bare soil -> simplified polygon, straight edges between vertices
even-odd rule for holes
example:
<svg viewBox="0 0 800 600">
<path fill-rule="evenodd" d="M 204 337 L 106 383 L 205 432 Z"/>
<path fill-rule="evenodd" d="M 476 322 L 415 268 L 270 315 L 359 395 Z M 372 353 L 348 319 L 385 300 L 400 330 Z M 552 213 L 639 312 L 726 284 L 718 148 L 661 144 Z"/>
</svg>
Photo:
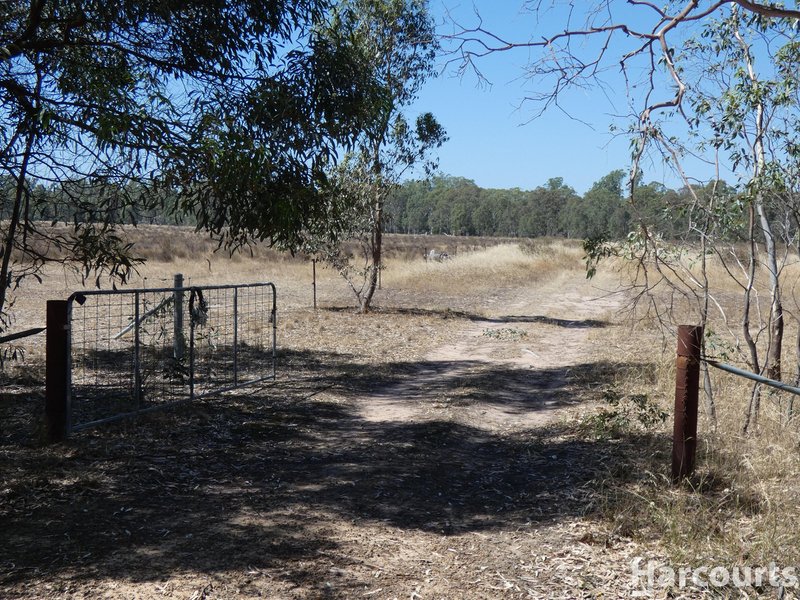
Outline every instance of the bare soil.
<svg viewBox="0 0 800 600">
<path fill-rule="evenodd" d="M 622 299 L 590 285 L 579 271 L 547 282 L 503 289 L 446 308 L 386 290 L 375 313 L 363 316 L 330 304 L 317 312 L 296 307 L 281 317 L 280 381 L 257 389 L 248 389 L 172 411 L 82 433 L 57 446 L 41 446 L 36 428 L 42 404 L 41 368 L 5 386 L 0 397 L 0 598 L 564 598 L 629 597 L 631 558 L 656 551 L 619 534 L 603 516 L 614 508 L 598 505 L 600 482 L 625 477 L 625 458 L 638 440 L 593 440 L 580 434 L 573 420 L 619 372 L 644 366 L 611 360 L 610 340 L 620 336 L 614 315 Z"/>
</svg>

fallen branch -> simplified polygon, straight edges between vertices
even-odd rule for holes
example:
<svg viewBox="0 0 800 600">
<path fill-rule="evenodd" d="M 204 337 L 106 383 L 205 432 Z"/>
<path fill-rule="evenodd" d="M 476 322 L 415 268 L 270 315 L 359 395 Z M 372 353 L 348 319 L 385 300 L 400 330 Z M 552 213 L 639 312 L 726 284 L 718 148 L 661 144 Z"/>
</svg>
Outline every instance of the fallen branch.
<svg viewBox="0 0 800 600">
<path fill-rule="evenodd" d="M 142 323 L 147 319 L 166 307 L 174 301 L 174 296 L 168 296 L 154 308 L 148 311 L 137 320 L 135 318 L 123 329 L 111 339 L 116 340 L 120 338 Z"/>
</svg>

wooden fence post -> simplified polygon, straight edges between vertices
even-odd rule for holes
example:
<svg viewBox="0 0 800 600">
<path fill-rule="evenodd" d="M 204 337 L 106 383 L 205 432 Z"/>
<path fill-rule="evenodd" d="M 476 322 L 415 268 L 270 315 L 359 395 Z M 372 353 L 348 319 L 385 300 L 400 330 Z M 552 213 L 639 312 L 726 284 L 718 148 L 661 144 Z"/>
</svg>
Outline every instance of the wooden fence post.
<svg viewBox="0 0 800 600">
<path fill-rule="evenodd" d="M 46 437 L 49 442 L 64 441 L 68 432 L 68 405 L 67 407 L 69 355 L 68 320 L 68 302 L 64 300 L 51 300 L 46 302 L 46 374 L 45 421 Z"/>
<path fill-rule="evenodd" d="M 678 331 L 676 367 L 676 383 L 672 462 L 672 482 L 677 483 L 694 472 L 697 441 L 697 429 L 700 367 L 703 328 L 699 326 L 680 325 Z"/>
</svg>

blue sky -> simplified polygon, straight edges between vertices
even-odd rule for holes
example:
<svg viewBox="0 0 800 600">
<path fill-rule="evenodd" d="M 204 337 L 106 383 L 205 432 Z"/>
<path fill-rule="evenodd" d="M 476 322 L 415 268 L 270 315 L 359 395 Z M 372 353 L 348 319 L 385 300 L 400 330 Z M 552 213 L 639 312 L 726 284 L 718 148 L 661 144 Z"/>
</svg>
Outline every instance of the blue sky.
<svg viewBox="0 0 800 600">
<path fill-rule="evenodd" d="M 438 66 L 442 74 L 425 85 L 413 110 L 417 112 L 431 111 L 447 130 L 450 140 L 439 150 L 440 172 L 466 177 L 483 187 L 494 187 L 531 189 L 543 184 L 551 177 L 560 177 L 582 194 L 596 181 L 613 169 L 630 167 L 629 139 L 611 134 L 612 123 L 624 129 L 630 121 L 613 115 L 629 112 L 624 90 L 576 90 L 566 97 L 565 108 L 582 123 L 554 108 L 532 121 L 534 107 L 520 104 L 532 85 L 522 77 L 529 56 L 527 50 L 516 50 L 485 57 L 478 63 L 483 73 L 491 82 L 491 86 L 481 86 L 477 77 L 469 73 L 460 78 L 455 76 L 455 66 L 446 67 L 443 58 Z M 522 0 L 468 0 L 430 0 L 429 6 L 443 33 L 452 31 L 452 24 L 447 24 L 447 14 L 465 26 L 473 26 L 477 23 L 476 10 L 481 14 L 484 27 L 513 41 L 522 41 L 565 29 L 564 12 L 552 11 L 537 17 L 521 9 Z M 679 187 L 677 179 L 661 166 L 651 162 L 644 165 L 645 181 L 661 181 L 672 187 Z"/>
</svg>

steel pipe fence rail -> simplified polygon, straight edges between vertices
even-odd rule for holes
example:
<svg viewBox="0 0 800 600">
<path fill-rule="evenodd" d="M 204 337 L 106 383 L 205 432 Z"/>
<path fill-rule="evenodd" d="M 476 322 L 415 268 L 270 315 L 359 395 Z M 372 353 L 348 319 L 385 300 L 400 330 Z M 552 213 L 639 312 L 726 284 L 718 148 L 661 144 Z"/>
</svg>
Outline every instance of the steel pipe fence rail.
<svg viewBox="0 0 800 600">
<path fill-rule="evenodd" d="M 44 327 L 38 327 L 25 330 L 11 334 L 0 336 L 0 344 L 1 344 L 32 336 L 41 333 L 47 329 Z"/>
<path fill-rule="evenodd" d="M 176 276 L 174 287 L 133 289 L 112 291 L 90 290 L 73 293 L 66 302 L 65 413 L 65 435 L 90 427 L 273 379 L 276 375 L 277 293 L 273 283 L 181 287 L 182 278 Z"/>
<path fill-rule="evenodd" d="M 800 388 L 775 380 L 771 379 L 749 371 L 745 370 L 708 358 L 702 358 L 703 362 L 713 367 L 726 372 L 778 389 L 782 391 L 796 395 L 800 395 Z"/>
</svg>

